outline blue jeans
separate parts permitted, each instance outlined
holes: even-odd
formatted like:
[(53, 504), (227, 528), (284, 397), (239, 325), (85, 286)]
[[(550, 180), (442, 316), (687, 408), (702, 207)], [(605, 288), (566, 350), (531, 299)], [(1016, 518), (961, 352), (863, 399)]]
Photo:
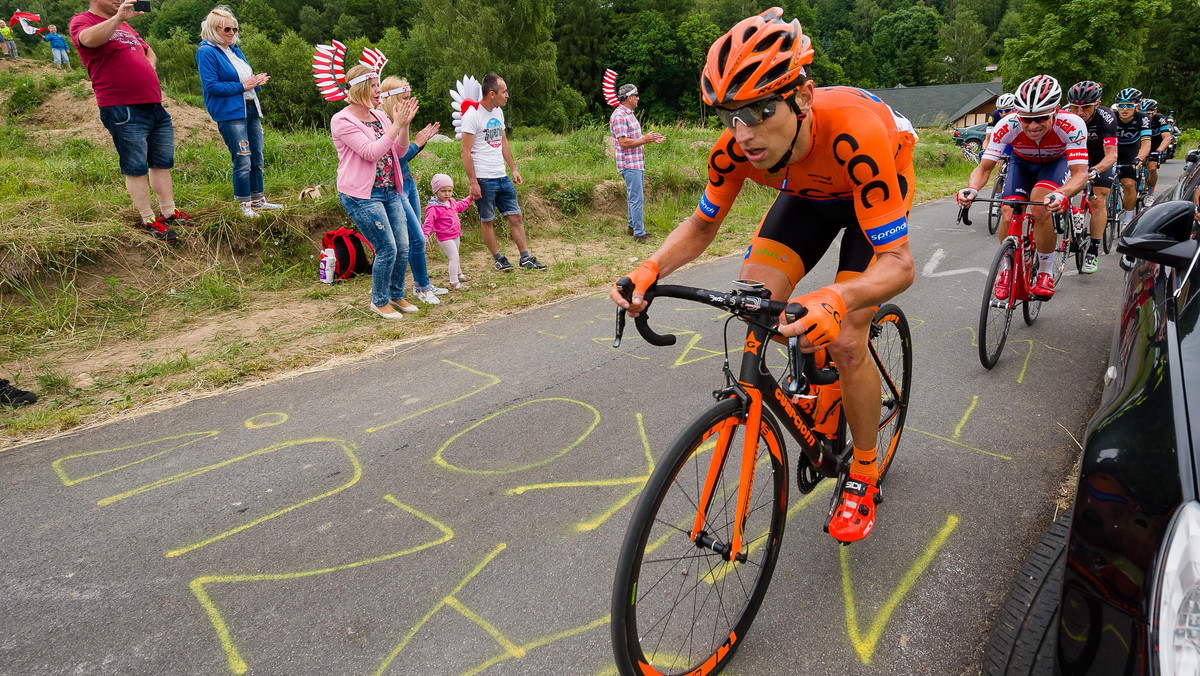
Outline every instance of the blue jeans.
[(345, 210), (358, 229), (371, 244), (375, 251), (372, 273), (372, 303), (378, 307), (383, 307), (391, 300), (403, 299), (409, 245), (403, 197), (393, 188), (381, 188), (375, 187), (369, 199), (355, 198), (339, 192), (339, 197)]
[(507, 175), (500, 178), (490, 178), (478, 179), (481, 190), (481, 199), (476, 204), (481, 222), (492, 222), (497, 215), (506, 216), (522, 213), (518, 203), (516, 189), (511, 179)]
[(402, 197), (406, 214), (409, 245), (409, 263), (411, 267), (415, 285), (418, 292), (428, 291), (433, 286), (429, 280), (425, 252), (426, 239), (422, 229), (423, 220), (417, 215), (421, 213), (418, 192), (411, 175), (403, 175), (405, 189)]
[(627, 195), (628, 217), (628, 225), (633, 228), (633, 236), (641, 236), (645, 234), (643, 221), (644, 189), (643, 184), (644, 170), (632, 169), (624, 169), (619, 171), (625, 182)]
[(263, 197), (263, 137), (261, 120), (256, 107), (251, 103), (245, 106), (246, 118), (218, 122), (218, 128), (231, 154), (232, 160), (232, 176), (234, 199), (240, 202), (250, 201), (252, 197)]
[(146, 176), (149, 169), (169, 169), (173, 168), (174, 138), (172, 119), (160, 103), (99, 107), (101, 121), (112, 137), (118, 154), (121, 174), (132, 176)]

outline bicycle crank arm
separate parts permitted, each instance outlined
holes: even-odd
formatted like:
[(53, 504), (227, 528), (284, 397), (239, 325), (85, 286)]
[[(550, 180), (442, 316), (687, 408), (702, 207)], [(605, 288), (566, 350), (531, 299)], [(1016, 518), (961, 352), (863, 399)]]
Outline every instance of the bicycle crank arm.
[(705, 531), (700, 531), (697, 535), (694, 542), (697, 547), (714, 551), (722, 555), (723, 559), (727, 561), (734, 560), (738, 562), (746, 562), (747, 558), (746, 554), (739, 552), (735, 557), (731, 557), (731, 548), (729, 544), (720, 542), (709, 536)]

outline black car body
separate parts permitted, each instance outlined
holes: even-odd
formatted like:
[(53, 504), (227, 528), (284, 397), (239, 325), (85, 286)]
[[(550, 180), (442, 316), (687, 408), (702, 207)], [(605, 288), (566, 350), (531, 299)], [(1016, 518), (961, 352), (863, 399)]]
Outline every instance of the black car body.
[(1199, 674), (1200, 668), (1200, 484), (1200, 286), (1200, 231), (1193, 197), (1200, 182), (1199, 166), (1151, 207), (1140, 213), (1122, 234), (1117, 250), (1133, 258), (1123, 294), (1122, 311), (1114, 335), (1101, 403), (1087, 427), (1074, 506), (1060, 517), (1028, 560), (1001, 613), (989, 645), (984, 674)]

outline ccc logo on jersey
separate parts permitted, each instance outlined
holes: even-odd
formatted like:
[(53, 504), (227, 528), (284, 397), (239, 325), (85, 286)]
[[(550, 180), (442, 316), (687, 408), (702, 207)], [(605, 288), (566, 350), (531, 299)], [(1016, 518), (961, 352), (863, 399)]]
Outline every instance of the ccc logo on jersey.
[(710, 181), (714, 187), (722, 186), (725, 180), (725, 175), (733, 171), (737, 163), (746, 161), (746, 157), (736, 151), (736, 140), (731, 136), (726, 144), (725, 148), (716, 150), (711, 154), (709, 162), (710, 171)]
[[(856, 138), (847, 132), (836, 136), (833, 142), (833, 152), (836, 161), (845, 167), (852, 181), (858, 186), (862, 186), (861, 201), (864, 208), (869, 208), (873, 206), (872, 195), (876, 192), (882, 193), (880, 201), (887, 201), (890, 195), (890, 191), (885, 181), (876, 179), (880, 174), (878, 164), (869, 155), (858, 153), (860, 145)], [(859, 176), (868, 172), (868, 176)]]

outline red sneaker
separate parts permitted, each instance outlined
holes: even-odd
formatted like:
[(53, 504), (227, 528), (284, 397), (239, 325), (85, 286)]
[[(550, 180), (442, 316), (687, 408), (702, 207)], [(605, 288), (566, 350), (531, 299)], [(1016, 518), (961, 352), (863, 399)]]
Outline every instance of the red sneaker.
[(828, 529), (829, 534), (838, 541), (845, 543), (855, 542), (864, 539), (873, 529), (878, 492), (878, 488), (857, 475), (851, 474), (843, 487), (841, 498), (830, 521)]
[(189, 227), (195, 227), (195, 224), (189, 215), (176, 208), (174, 212), (170, 217), (164, 217), (163, 220), (168, 226), (173, 225), (181, 225)]
[(1030, 294), (1036, 300), (1048, 300), (1052, 298), (1055, 292), (1053, 276), (1047, 273), (1038, 273), (1030, 290)]
[(176, 232), (165, 223), (163, 218), (160, 216), (153, 221), (143, 223), (142, 227), (153, 235), (157, 239), (170, 243), (175, 243), (177, 236)]
[(1010, 292), (1010, 283), (1011, 271), (1008, 269), (1003, 269), (998, 273), (994, 288), (994, 296), (999, 300), (1007, 300)]

